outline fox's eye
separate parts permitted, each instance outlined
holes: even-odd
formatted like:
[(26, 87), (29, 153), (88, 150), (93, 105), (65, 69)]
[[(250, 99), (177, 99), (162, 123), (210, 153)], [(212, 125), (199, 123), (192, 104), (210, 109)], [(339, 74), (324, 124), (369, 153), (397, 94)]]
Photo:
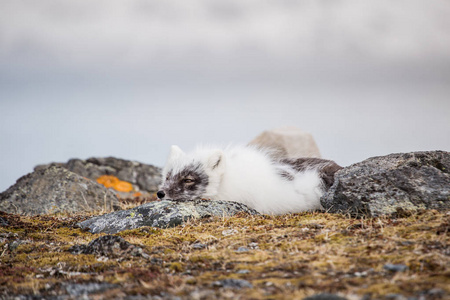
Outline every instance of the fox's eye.
[(194, 181), (194, 180), (189, 178), (185, 178), (184, 181), (184, 183), (193, 183)]

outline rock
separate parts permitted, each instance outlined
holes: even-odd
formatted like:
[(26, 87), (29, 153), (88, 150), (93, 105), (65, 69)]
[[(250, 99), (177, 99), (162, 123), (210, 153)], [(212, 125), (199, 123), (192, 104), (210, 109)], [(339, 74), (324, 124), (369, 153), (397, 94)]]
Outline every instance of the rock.
[(106, 235), (98, 238), (92, 241), (87, 245), (77, 245), (73, 246), (68, 250), (73, 254), (93, 254), (97, 256), (103, 256), (111, 258), (120, 257), (134, 256), (138, 256), (149, 257), (143, 251), (143, 249), (137, 246), (131, 244), (125, 240), (121, 237), (112, 235)]
[(79, 297), (83, 296), (87, 298), (86, 296), (89, 294), (98, 293), (103, 292), (107, 290), (119, 287), (119, 286), (115, 284), (105, 283), (101, 283), (89, 282), (87, 283), (69, 283), (64, 285), (65, 288), (68, 294), (74, 297)]
[(427, 152), (419, 152), (392, 154), (386, 156), (370, 158), (362, 162), (344, 168), (335, 173), (335, 180), (331, 188), (321, 198), (322, 205), (328, 212), (337, 213), (348, 213), (354, 216), (372, 216), (405, 214), (405, 212), (425, 209), (450, 210), (450, 153), (443, 151), (429, 151)]
[(178, 201), (164, 200), (145, 204), (131, 209), (111, 213), (89, 219), (77, 224), (82, 228), (89, 230), (92, 233), (98, 233), (102, 232), (112, 234), (125, 230), (132, 229), (144, 226), (149, 226), (162, 228), (173, 227), (179, 225), (192, 218), (203, 218), (213, 216), (231, 216), (243, 212), (258, 216), (258, 212), (240, 203), (228, 201), (197, 200), (180, 202)]
[(191, 247), (193, 248), (191, 249), (194, 249), (199, 250), (204, 249), (208, 246), (206, 244), (198, 243), (194, 243)]
[(6, 219), (5, 219), (1, 217), (0, 218), (0, 226), (8, 226), (9, 225)]
[(319, 294), (313, 295), (305, 298), (302, 300), (346, 300), (346, 298), (338, 296), (338, 295), (326, 293), (321, 293)]
[(214, 287), (219, 287), (235, 289), (248, 288), (253, 288), (253, 285), (249, 282), (245, 280), (239, 279), (223, 279), (225, 280), (221, 280), (213, 282), (212, 285)]
[(278, 155), (289, 158), (308, 157), (313, 157), (320, 158), (321, 156), (316, 143), (312, 135), (294, 127), (285, 127), (282, 128), (265, 131), (259, 135), (248, 144), (252, 145), (261, 146), (265, 148), (269, 148), (276, 149)]
[[(386, 295), (385, 295), (384, 299), (389, 300), (413, 300), (411, 299), (406, 297), (400, 294), (391, 293)], [(417, 298), (412, 298), (415, 299)]]
[(138, 190), (152, 193), (156, 192), (161, 181), (161, 169), (154, 166), (140, 163), (135, 161), (131, 161), (109, 157), (104, 158), (90, 158), (86, 160), (76, 159), (72, 159), (65, 163), (52, 163), (48, 165), (40, 165), (35, 167), (35, 171), (50, 166), (58, 166), (63, 167), (81, 176), (94, 180), (103, 175), (113, 175), (119, 179), (130, 183)]
[(237, 230), (232, 228), (232, 229), (223, 230), (222, 233), (223, 236), (229, 236), (237, 234), (238, 232)]
[(0, 194), (0, 210), (10, 213), (30, 215), (61, 213), (76, 213), (83, 212), (104, 211), (109, 212), (113, 210), (119, 209), (119, 203), (117, 198), (114, 193), (99, 184), (60, 167), (50, 166), (51, 167), (41, 168), (20, 178), (16, 183), (7, 190)]
[(386, 264), (382, 267), (386, 270), (393, 272), (403, 272), (407, 270), (409, 268), (405, 265), (401, 264)]
[(249, 248), (255, 250), (259, 249), (259, 247), (258, 243), (254, 242), (252, 242), (248, 244)]
[(235, 250), (235, 252), (239, 252), (237, 253), (242, 252), (247, 252), (251, 251), (246, 247), (242, 246), (240, 248), (239, 246), (237, 250)]

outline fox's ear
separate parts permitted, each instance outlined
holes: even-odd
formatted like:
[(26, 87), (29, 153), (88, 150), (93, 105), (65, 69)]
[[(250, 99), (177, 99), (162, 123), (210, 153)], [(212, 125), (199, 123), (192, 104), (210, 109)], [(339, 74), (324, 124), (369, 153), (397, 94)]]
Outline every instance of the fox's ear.
[(176, 145), (172, 145), (171, 148), (169, 156), (169, 160), (172, 160), (183, 156), (186, 154)]
[(215, 171), (219, 171), (224, 169), (225, 163), (225, 158), (224, 153), (220, 150), (215, 150), (209, 157), (207, 161), (207, 165), (210, 170)]

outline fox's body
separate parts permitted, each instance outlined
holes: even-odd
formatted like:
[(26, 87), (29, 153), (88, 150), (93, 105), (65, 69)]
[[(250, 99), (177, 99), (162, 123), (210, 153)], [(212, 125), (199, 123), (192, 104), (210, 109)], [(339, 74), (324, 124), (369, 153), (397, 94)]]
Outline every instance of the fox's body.
[(159, 198), (179, 200), (204, 199), (236, 201), (247, 205), (262, 213), (276, 214), (291, 213), (317, 209), (321, 209), (320, 198), (327, 186), (330, 178), (339, 167), (333, 162), (320, 159), (311, 159), (285, 160), (275, 159), (269, 152), (252, 147), (246, 146), (229, 147), (222, 150), (215, 148), (200, 148), (190, 154), (186, 154), (176, 146), (172, 146), (168, 161), (163, 171), (163, 182), (158, 193)]

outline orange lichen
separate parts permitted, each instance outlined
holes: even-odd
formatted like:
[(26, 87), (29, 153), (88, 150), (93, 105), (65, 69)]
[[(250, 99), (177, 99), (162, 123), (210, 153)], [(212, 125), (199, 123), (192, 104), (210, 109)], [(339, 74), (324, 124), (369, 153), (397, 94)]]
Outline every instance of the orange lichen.
[(141, 192), (137, 192), (133, 194), (133, 197), (138, 197), (142, 196), (142, 193)]
[(117, 177), (110, 175), (103, 175), (99, 177), (96, 180), (98, 183), (103, 185), (107, 188), (112, 188), (117, 191), (122, 192), (130, 192), (134, 189), (133, 188), (132, 184), (128, 182), (119, 180)]

